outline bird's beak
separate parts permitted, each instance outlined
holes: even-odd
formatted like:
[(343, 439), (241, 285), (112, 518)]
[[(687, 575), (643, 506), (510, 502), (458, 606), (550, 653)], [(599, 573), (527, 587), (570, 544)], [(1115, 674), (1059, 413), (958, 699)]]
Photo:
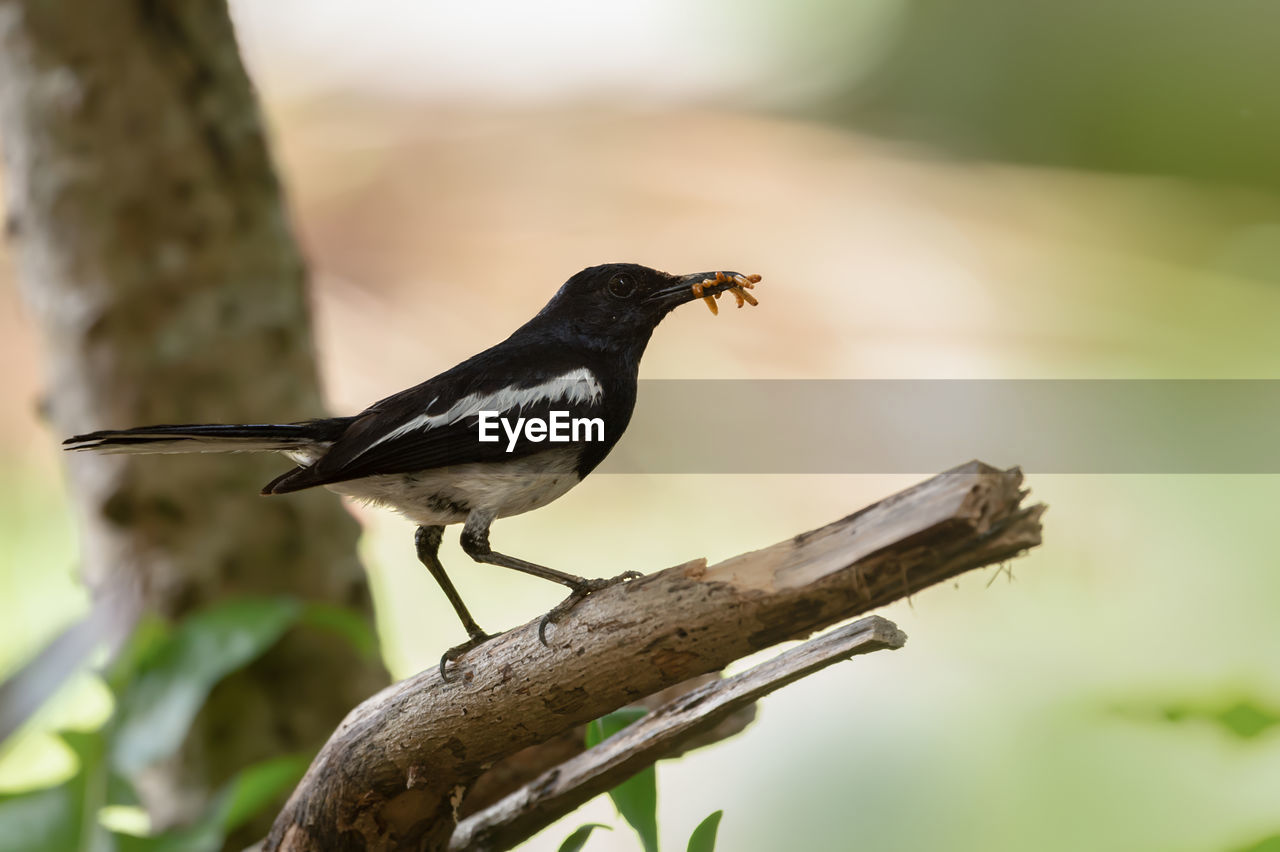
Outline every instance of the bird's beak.
[[(693, 289), (695, 284), (703, 283), (701, 290), (702, 296), (713, 296), (734, 287), (738, 280), (747, 277), (733, 271), (721, 270), (709, 272), (696, 273), (680, 276), (671, 276), (673, 283), (654, 292), (647, 297), (646, 301), (659, 302), (668, 310), (698, 298)], [(723, 280), (717, 281), (718, 277)]]

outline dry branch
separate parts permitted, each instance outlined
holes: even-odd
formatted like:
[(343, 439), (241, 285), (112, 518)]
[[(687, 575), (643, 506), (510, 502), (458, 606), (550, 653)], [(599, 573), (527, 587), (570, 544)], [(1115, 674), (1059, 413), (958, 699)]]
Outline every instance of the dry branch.
[(974, 462), (935, 477), (830, 525), (712, 566), (699, 559), (591, 596), (552, 632), (550, 649), (538, 644), (536, 620), (497, 638), (461, 660), (456, 681), (444, 684), (434, 667), (379, 693), (352, 711), (327, 743), (277, 819), (264, 847), (269, 850), (404, 849), (445, 850), (455, 829), (455, 808), (475, 779), (497, 760), (692, 676), (718, 670), (738, 658), (882, 606), (972, 568), (1008, 560), (1040, 542), (1041, 505), (1022, 507), (1021, 474)]
[[(458, 810), (458, 818), (463, 819), (495, 804), (550, 771), (585, 751), (586, 723), (569, 729), (548, 740), (523, 749), (503, 759), (484, 772), (470, 789)], [(682, 738), (678, 746), (665, 752), (663, 758), (676, 758), (689, 751), (719, 742), (745, 730), (755, 719), (756, 707), (753, 702), (738, 707), (707, 729), (700, 729), (687, 738)], [(633, 704), (653, 712), (707, 685), (722, 682), (722, 674), (715, 672), (695, 677), (653, 694)]]
[(653, 711), (617, 735), (540, 776), (496, 804), (460, 822), (451, 839), (450, 850), (484, 852), (511, 848), (597, 795), (606, 792), (645, 767), (679, 749), (692, 736), (715, 725), (773, 691), (839, 661), (877, 650), (901, 648), (907, 638), (891, 621), (871, 615), (791, 649), (770, 660), (731, 678), (713, 681)]

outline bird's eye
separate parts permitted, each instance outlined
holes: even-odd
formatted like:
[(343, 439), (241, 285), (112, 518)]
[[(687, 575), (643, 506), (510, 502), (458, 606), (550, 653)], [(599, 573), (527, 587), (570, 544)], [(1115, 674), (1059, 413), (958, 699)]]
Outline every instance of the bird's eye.
[(607, 286), (610, 294), (615, 297), (624, 299), (629, 297), (634, 294), (637, 286), (635, 280), (631, 275), (623, 274), (619, 274), (613, 276), (609, 281)]

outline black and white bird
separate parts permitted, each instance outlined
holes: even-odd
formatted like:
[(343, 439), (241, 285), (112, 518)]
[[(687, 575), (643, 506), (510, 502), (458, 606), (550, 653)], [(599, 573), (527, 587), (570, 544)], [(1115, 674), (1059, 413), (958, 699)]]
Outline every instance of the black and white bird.
[(609, 579), (586, 579), (493, 551), (488, 540), (493, 521), (546, 506), (583, 480), (610, 452), (628, 425), (636, 399), (639, 362), (654, 329), (671, 310), (700, 296), (713, 296), (759, 278), (731, 272), (672, 275), (635, 264), (615, 263), (588, 268), (570, 278), (538, 314), (500, 343), (418, 385), (381, 400), (358, 415), (284, 424), (248, 425), (168, 425), (92, 432), (67, 439), (65, 449), (112, 453), (160, 453), (274, 451), (288, 456), (297, 465), (263, 487), (262, 495), (284, 494), (317, 486), (397, 510), (418, 525), (415, 539), (418, 557), (439, 582), (470, 638), (443, 654), (440, 667), (489, 638), (472, 617), (438, 559), (444, 525), (462, 523), (461, 546), (473, 560), (514, 569), (568, 586), (571, 595), (543, 618), (539, 633), (545, 644), (545, 628), (591, 593), (639, 575), (632, 571)]

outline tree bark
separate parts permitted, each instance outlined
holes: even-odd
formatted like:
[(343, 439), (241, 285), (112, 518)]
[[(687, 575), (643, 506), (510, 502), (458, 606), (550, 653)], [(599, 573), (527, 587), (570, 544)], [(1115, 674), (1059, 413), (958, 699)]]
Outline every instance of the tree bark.
[(841, 520), (769, 547), (710, 566), (700, 559), (592, 595), (549, 633), (550, 648), (539, 644), (537, 620), (497, 637), (459, 660), (451, 682), (443, 682), (435, 667), (386, 689), (356, 708), (335, 731), (275, 822), (264, 848), (292, 852), (328, 850), (448, 849), (460, 803), (484, 768), (518, 751), (693, 676), (714, 671), (743, 656), (877, 608), (973, 568), (1009, 559), (1040, 543), (1041, 505), (1022, 507), (1021, 475), (975, 462), (936, 477)]
[[(223, 1), (86, 3), (69, 0), (0, 0), (0, 119), (8, 195), (7, 233), (15, 240), (24, 294), (43, 332), (48, 368), (47, 412), (56, 435), (145, 424), (305, 419), (322, 414), (304, 286), (305, 269), (292, 235), (253, 91), (241, 64), (231, 23)], [(358, 527), (333, 496), (319, 492), (261, 501), (255, 491), (281, 469), (274, 457), (99, 457), (84, 453), (68, 460), (83, 555), (83, 576), (95, 594), (133, 583), (149, 609), (172, 618), (227, 596), (282, 593), (347, 605), (370, 614), (368, 587), (355, 553)], [(178, 761), (155, 774), (148, 802), (158, 826), (182, 819), (218, 783), (253, 761), (320, 743), (345, 711), (386, 682), (384, 669), (331, 636), (299, 629), (244, 673), (232, 677), (214, 692)]]
[[(568, 729), (554, 737), (518, 751), (499, 761), (479, 776), (458, 808), (458, 817), (463, 818), (494, 805), (585, 751), (586, 724)], [(744, 703), (720, 719), (710, 728), (702, 729), (681, 740), (680, 747), (664, 753), (663, 758), (675, 758), (686, 752), (722, 741), (743, 731), (756, 719), (755, 703)], [(653, 694), (630, 705), (653, 711), (673, 703), (691, 693), (722, 682), (722, 674), (715, 672), (695, 677)]]
[(907, 637), (891, 622), (878, 616), (869, 616), (790, 649), (748, 671), (723, 680), (717, 679), (659, 706), (617, 735), (541, 774), (496, 803), (458, 822), (448, 847), (453, 852), (484, 852), (511, 848), (598, 795), (607, 792), (657, 760), (670, 757), (687, 747), (690, 738), (712, 729), (775, 690), (852, 656), (902, 647)]

